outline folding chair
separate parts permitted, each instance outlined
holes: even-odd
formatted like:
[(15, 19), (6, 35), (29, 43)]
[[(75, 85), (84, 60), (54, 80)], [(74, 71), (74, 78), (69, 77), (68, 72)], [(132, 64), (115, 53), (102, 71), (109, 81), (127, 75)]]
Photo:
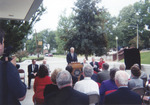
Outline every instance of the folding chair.
[(25, 73), (23, 69), (18, 69), (18, 71), (20, 75), (20, 79), (23, 80), (24, 80), (24, 84), (25, 82)]
[(143, 81), (143, 86), (146, 87), (147, 78), (141, 78)]
[(146, 91), (144, 87), (136, 87), (131, 90), (133, 91), (140, 95), (142, 100), (143, 100), (143, 96), (144, 97)]
[(99, 105), (99, 101), (100, 97), (98, 94), (92, 94), (88, 95), (89, 97), (89, 104), (92, 104)]

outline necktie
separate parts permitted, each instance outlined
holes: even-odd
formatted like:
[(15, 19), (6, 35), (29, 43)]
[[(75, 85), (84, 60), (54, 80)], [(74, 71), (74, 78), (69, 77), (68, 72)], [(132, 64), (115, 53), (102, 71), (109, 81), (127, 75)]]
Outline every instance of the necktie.
[(35, 67), (35, 65), (33, 65), (33, 70), (31, 71), (34, 71)]

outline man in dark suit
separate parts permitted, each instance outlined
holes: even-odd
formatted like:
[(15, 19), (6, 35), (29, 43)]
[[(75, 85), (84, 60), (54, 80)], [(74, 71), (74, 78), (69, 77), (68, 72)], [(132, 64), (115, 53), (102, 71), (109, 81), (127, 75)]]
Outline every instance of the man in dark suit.
[(89, 100), (88, 95), (85, 94), (75, 90), (72, 87), (72, 78), (69, 72), (65, 70), (62, 71), (57, 74), (56, 80), (57, 84), (57, 85), (60, 90), (55, 94), (51, 94), (47, 96), (45, 101), (45, 105), (89, 105)]
[(138, 94), (134, 92), (129, 90), (127, 86), (128, 86), (128, 76), (127, 72), (123, 71), (117, 71), (115, 75), (115, 82), (118, 87), (118, 90), (105, 96), (104, 103), (104, 105), (142, 105), (142, 101), (140, 95), (138, 95)]
[(90, 64), (93, 68), (93, 69), (97, 74), (99, 71), (98, 67), (99, 68), (98, 62), (96, 62), (94, 57), (92, 57), (92, 62), (90, 62)]
[(38, 70), (38, 65), (36, 64), (36, 60), (33, 59), (32, 62), (32, 64), (28, 65), (28, 89), (32, 88), (31, 87), (31, 79), (36, 77)]
[(77, 62), (78, 61), (77, 56), (76, 52), (75, 54), (74, 51), (74, 47), (72, 47), (71, 46), (70, 51), (67, 55), (66, 59), (68, 64), (72, 62)]
[(101, 83), (105, 80), (109, 80), (110, 78), (110, 72), (108, 71), (109, 67), (110, 66), (106, 63), (103, 63), (102, 66), (102, 71), (97, 74), (97, 78), (99, 83)]

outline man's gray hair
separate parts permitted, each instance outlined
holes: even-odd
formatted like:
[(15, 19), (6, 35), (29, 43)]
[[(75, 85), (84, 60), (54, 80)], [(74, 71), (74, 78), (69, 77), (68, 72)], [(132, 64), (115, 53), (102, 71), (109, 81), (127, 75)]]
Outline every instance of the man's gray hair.
[(68, 71), (64, 70), (62, 71), (57, 74), (56, 80), (58, 88), (62, 88), (68, 86), (72, 86), (72, 76), (71, 75)]
[(119, 70), (119, 71), (116, 72), (115, 77), (115, 81), (117, 81), (117, 83), (121, 86), (127, 86), (128, 85), (128, 81), (129, 77), (128, 79), (129, 76), (127, 72)]
[(85, 64), (83, 68), (83, 72), (86, 78), (87, 77), (91, 77), (93, 74), (93, 67), (91, 65), (87, 64)]
[(74, 47), (71, 47), (70, 50), (73, 49), (74, 51)]
[(103, 63), (102, 66), (102, 67), (104, 70), (108, 70), (109, 69), (109, 65), (107, 63)]

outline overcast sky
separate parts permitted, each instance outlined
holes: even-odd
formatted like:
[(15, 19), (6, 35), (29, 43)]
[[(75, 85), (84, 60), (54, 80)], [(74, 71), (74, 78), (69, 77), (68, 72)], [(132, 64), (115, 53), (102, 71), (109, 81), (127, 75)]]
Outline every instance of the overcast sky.
[[(74, 2), (77, 0), (43, 0), (43, 6), (47, 8), (47, 12), (43, 15), (42, 16), (40, 21), (35, 24), (34, 29), (36, 29), (37, 32), (39, 32), (45, 29), (47, 29), (56, 30), (58, 21), (59, 21), (59, 17), (66, 8), (66, 10), (67, 14), (70, 14), (72, 10), (71, 8), (74, 6)], [(122, 8), (131, 4), (135, 4), (133, 3), (141, 1), (139, 0), (102, 0), (101, 5), (99, 6), (104, 6), (109, 11), (112, 16), (118, 16), (119, 12)]]

